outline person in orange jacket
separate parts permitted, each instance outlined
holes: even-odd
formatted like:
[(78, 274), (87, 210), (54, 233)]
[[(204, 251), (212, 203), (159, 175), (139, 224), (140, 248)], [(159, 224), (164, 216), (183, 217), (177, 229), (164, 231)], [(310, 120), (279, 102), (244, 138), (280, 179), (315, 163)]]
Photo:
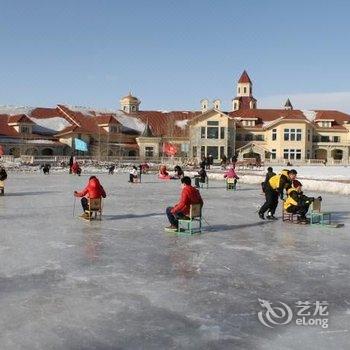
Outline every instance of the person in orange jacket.
[(81, 192), (74, 191), (74, 196), (77, 197), (83, 197), (81, 200), (82, 207), (84, 212), (81, 216), (81, 217), (86, 218), (88, 218), (88, 214), (87, 212), (89, 208), (88, 199), (89, 198), (93, 199), (100, 198), (106, 198), (106, 193), (96, 176), (91, 176), (87, 185)]
[(178, 220), (185, 217), (189, 215), (190, 205), (195, 204), (199, 204), (203, 207), (203, 201), (201, 197), (200, 192), (195, 188), (191, 186), (191, 178), (186, 176), (181, 179), (182, 187), (181, 197), (179, 202), (173, 207), (169, 207), (165, 210), (169, 221), (171, 225), (165, 229), (168, 231), (176, 231), (178, 228)]

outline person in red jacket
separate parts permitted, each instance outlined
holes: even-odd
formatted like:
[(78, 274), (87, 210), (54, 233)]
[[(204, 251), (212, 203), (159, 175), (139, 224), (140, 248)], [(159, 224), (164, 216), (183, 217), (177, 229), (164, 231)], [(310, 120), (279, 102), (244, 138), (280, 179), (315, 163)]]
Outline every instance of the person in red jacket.
[(81, 192), (74, 191), (74, 196), (77, 197), (83, 197), (81, 200), (82, 207), (84, 211), (84, 213), (80, 216), (84, 218), (88, 218), (88, 214), (87, 212), (89, 207), (88, 202), (88, 198), (94, 199), (99, 198), (106, 198), (106, 193), (96, 176), (91, 176), (87, 185)]
[(178, 228), (178, 220), (185, 217), (189, 215), (190, 207), (191, 204), (199, 204), (203, 205), (203, 201), (201, 197), (200, 192), (195, 188), (191, 186), (191, 178), (186, 176), (181, 179), (182, 187), (181, 197), (179, 202), (173, 207), (169, 207), (165, 210), (169, 221), (171, 225), (165, 229), (168, 231), (176, 231)]

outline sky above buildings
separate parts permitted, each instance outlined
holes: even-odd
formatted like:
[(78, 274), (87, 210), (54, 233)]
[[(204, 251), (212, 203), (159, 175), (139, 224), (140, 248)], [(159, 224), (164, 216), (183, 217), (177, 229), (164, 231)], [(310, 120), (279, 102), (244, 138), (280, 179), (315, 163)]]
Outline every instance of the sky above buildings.
[(203, 98), (221, 98), (224, 110), (231, 109), (231, 100), (235, 95), (236, 82), (243, 70), (247, 70), (254, 84), (254, 95), (258, 100), (258, 108), (280, 108), (288, 96), (295, 108), (318, 109), (339, 109), (350, 113), (350, 46), (348, 37), (350, 33), (350, 1), (308, 1), (190, 0), (115, 1), (99, 0), (52, 1), (38, 0), (0, 0), (0, 105), (52, 106), (58, 103), (109, 108), (118, 108), (120, 98), (130, 91), (142, 100), (141, 109), (149, 110), (199, 109), (199, 101)]

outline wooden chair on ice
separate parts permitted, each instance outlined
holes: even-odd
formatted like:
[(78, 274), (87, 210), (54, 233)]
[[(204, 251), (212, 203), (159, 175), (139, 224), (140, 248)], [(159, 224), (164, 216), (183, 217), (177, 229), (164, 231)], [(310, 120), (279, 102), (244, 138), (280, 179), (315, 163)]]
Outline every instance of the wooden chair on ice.
[[(194, 204), (190, 205), (190, 212), (188, 218), (184, 219), (179, 219), (178, 222), (178, 233), (181, 234), (188, 234), (201, 233), (202, 227), (202, 208), (200, 204)], [(194, 223), (198, 223), (198, 227), (194, 228)]]
[(282, 206), (282, 220), (283, 222), (288, 221), (294, 223), (294, 222), (298, 222), (300, 218), (300, 214), (295, 213), (291, 213), (287, 212), (284, 208), (284, 202), (286, 201), (283, 201)]
[(89, 201), (88, 204), (89, 206), (87, 211), (89, 216), (89, 220), (90, 222), (94, 213), (95, 219), (97, 219), (98, 214), (99, 216), (99, 220), (103, 219), (102, 218), (102, 198), (97, 198), (93, 199), (89, 198), (88, 201)]
[(237, 180), (234, 178), (226, 178), (226, 190), (236, 190), (236, 186)]

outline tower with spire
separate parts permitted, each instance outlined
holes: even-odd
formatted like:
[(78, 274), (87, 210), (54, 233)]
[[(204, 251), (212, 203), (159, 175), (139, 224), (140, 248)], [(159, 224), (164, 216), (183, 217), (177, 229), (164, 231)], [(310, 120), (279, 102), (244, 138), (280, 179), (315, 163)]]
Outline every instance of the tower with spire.
[(245, 70), (244, 70), (237, 84), (237, 93), (236, 97), (232, 100), (232, 107), (233, 111), (239, 110), (250, 109), (256, 109), (257, 101), (253, 96), (253, 84), (249, 77), (249, 76)]
[(287, 110), (293, 110), (293, 107), (289, 98), (288, 98), (286, 102), (285, 101), (284, 109)]

